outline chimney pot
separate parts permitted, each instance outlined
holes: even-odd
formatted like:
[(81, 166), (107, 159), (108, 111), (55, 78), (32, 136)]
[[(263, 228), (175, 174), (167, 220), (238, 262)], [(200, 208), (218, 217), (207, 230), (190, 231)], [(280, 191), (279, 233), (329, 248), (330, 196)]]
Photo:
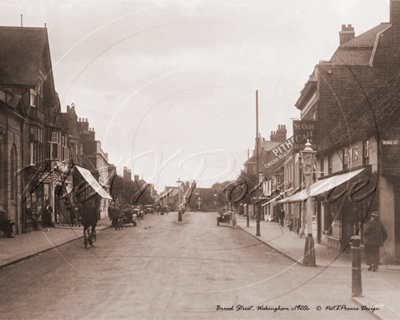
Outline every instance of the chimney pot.
[(341, 45), (347, 42), (355, 37), (354, 26), (353, 28), (351, 24), (346, 25), (342, 25), (342, 29), (339, 33), (340, 39), (340, 45)]

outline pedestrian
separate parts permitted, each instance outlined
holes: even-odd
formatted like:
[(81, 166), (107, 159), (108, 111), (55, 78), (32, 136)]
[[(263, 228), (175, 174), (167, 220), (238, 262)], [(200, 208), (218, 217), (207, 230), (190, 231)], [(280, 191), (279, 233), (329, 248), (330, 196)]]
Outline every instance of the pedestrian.
[(284, 226), (285, 215), (285, 211), (284, 211), (283, 207), (282, 207), (279, 213), (279, 221), (282, 227), (283, 226)]
[[(41, 210), (42, 225), (42, 229), (44, 229), (52, 227), (51, 215), (53, 211), (53, 210), (49, 203), (49, 199), (45, 200), (45, 203)], [(49, 228), (48, 231), (50, 231)]]
[(70, 213), (70, 218), (72, 228), (74, 226), (76, 226), (76, 216), (75, 211), (73, 206), (69, 206), (68, 209)]
[(120, 213), (118, 209), (117, 209), (113, 203), (112, 203), (110, 207), (109, 206), (110, 216), (112, 220), (112, 227), (116, 227), (115, 228), (116, 231), (118, 227), (118, 221)]
[[(88, 242), (91, 245), (93, 245), (92, 237), (95, 232), (96, 224), (97, 226), (98, 216), (99, 210), (90, 202), (86, 203), (81, 209), (81, 211), (82, 223), (84, 228), (83, 232), (84, 236), (84, 242), (86, 248)], [(86, 232), (88, 228), (91, 228), (90, 237), (89, 239), (86, 239)]]
[(377, 271), (379, 263), (379, 250), (385, 241), (387, 237), (387, 233), (385, 229), (379, 220), (379, 216), (378, 211), (374, 211), (371, 215), (371, 220), (367, 222), (364, 232), (364, 240), (365, 250), (366, 264), (369, 265), (368, 271)]

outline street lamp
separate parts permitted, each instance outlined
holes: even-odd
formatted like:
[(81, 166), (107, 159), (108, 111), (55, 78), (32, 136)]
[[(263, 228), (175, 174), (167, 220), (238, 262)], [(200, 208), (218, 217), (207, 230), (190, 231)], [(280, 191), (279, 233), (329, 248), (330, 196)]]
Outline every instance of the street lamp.
[(311, 180), (313, 169), (314, 158), (316, 153), (312, 148), (311, 144), (308, 139), (304, 149), (305, 150), (300, 151), (306, 185), (307, 200), (306, 207), (307, 231), (307, 235), (304, 252), (303, 265), (306, 266), (315, 266), (315, 256), (314, 241), (312, 233), (312, 228), (311, 205), (310, 190)]
[(181, 222), (182, 220), (181, 202), (181, 184), (183, 183), (178, 177), (178, 181), (176, 182), (178, 186), (179, 190), (179, 194), (178, 211), (178, 221)]

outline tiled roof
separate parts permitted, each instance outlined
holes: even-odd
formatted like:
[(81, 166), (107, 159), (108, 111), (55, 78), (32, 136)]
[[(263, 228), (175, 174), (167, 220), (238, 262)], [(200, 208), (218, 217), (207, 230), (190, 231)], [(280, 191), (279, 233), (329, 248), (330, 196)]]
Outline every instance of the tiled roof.
[(344, 64), (349, 65), (369, 65), (373, 49), (372, 47), (370, 48), (356, 48), (356, 50), (339, 49), (332, 58), (330, 62), (336, 64), (340, 64), (340, 65)]
[(367, 98), (363, 99), (360, 103), (354, 106), (351, 111), (345, 113), (343, 119), (338, 125), (331, 129), (329, 134), (320, 142), (318, 154), (322, 155), (334, 150), (351, 144), (361, 140), (370, 138), (371, 136), (375, 136), (387, 127), (386, 122), (397, 117), (396, 112), (400, 111), (400, 73), (397, 73), (394, 77), (389, 80), (385, 85), (373, 93)]
[(373, 28), (354, 38), (342, 44), (339, 48), (352, 47), (357, 47), (374, 46), (375, 41), (376, 39), (376, 35), (383, 30), (390, 26), (390, 23), (381, 23), (381, 24)]
[(255, 161), (255, 157), (253, 156), (252, 155), (249, 159), (244, 162), (244, 164), (250, 163), (254, 163)]
[(39, 71), (42, 65), (43, 60), (43, 56), (45, 52), (45, 46), (47, 42), (47, 28), (8, 27), (0, 27), (0, 84), (10, 84), (33, 85), (37, 85)]
[(389, 23), (381, 23), (381, 24), (350, 40), (346, 42), (339, 46), (337, 50), (329, 62), (336, 64), (357, 65), (369, 65), (369, 64), (375, 43), (377, 34), (391, 26)]
[(260, 143), (260, 148), (265, 148), (263, 149), (267, 151), (271, 150), (282, 142), (269, 141), (265, 141)]

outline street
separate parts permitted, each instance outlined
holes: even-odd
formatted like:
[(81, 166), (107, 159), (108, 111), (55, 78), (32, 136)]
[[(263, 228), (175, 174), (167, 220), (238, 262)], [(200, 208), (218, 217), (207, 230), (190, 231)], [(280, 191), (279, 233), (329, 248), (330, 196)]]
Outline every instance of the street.
[(341, 271), (333, 272), (319, 268), (309, 268), (301, 266), (275, 251), (240, 229), (233, 229), (226, 225), (216, 226), (216, 213), (188, 212), (184, 214), (182, 223), (177, 222), (177, 213), (173, 212), (168, 215), (146, 215), (145, 220), (140, 220), (137, 227), (126, 226), (123, 230), (108, 229), (99, 233), (94, 247), (85, 250), (81, 238), (37, 256), (0, 270), (0, 319), (228, 319), (374, 319), (367, 311), (362, 311), (351, 299), (351, 286), (339, 276)]

